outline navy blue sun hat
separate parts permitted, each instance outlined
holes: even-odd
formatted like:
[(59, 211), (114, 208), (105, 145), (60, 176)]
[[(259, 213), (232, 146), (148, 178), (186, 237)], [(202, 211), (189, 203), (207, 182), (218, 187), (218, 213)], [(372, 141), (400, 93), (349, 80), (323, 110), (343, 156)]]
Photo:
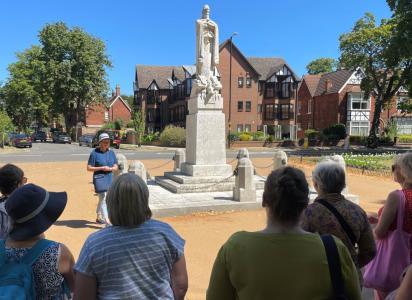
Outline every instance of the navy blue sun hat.
[(15, 190), (9, 197), (5, 205), (6, 210), (12, 221), (12, 229), (9, 233), (10, 238), (14, 240), (26, 240), (41, 234), (47, 230), (60, 216), (64, 210), (67, 202), (67, 192), (49, 192), (39, 186), (32, 184), (27, 184)]

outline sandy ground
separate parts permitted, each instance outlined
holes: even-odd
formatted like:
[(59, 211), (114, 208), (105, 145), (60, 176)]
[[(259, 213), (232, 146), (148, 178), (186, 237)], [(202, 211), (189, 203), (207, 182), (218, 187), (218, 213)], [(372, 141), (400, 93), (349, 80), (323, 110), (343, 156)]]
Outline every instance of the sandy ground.
[[(101, 226), (94, 223), (97, 198), (94, 194), (91, 182), (91, 174), (86, 172), (86, 162), (65, 162), (63, 163), (35, 163), (19, 164), (24, 170), (29, 181), (42, 186), (51, 191), (67, 191), (69, 196), (68, 204), (63, 214), (57, 223), (46, 232), (47, 238), (59, 241), (67, 245), (71, 249), (76, 259), (85, 240), (89, 234), (101, 228)], [(208, 213), (161, 219), (172, 225), (175, 229), (186, 241), (185, 251), (189, 276), (189, 290), (186, 299), (204, 299), (212, 265), (218, 250), (231, 234), (240, 230), (254, 231), (263, 228), (265, 221), (265, 215), (263, 210), (252, 211), (220, 213)], [(372, 177), (349, 173), (348, 179), (350, 192), (360, 195), (361, 205), (367, 212), (374, 213), (381, 207), (388, 192), (397, 188), (397, 185), (388, 178)], [(162, 160), (143, 161), (151, 176), (160, 175), (165, 171), (173, 168), (173, 162)], [(256, 167), (264, 167), (271, 164), (271, 159), (265, 158), (252, 159)], [(294, 165), (301, 167), (310, 179), (311, 167), (296, 164)], [(262, 175), (267, 175), (271, 168), (257, 168), (257, 172)]]

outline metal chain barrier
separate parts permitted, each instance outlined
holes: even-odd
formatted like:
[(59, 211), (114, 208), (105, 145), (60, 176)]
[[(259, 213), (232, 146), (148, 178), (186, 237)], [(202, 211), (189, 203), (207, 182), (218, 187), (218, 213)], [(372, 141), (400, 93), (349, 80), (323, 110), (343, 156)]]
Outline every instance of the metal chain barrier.
[(157, 166), (155, 167), (145, 169), (147, 170), (151, 170), (160, 168), (165, 166), (171, 162), (172, 160), (173, 162), (173, 157), (171, 160), (170, 158), (167, 162)]
[(258, 166), (254, 164), (252, 165), (256, 168), (261, 169), (266, 169), (273, 166), (274, 164), (274, 163), (273, 161), (270, 165), (264, 166)]

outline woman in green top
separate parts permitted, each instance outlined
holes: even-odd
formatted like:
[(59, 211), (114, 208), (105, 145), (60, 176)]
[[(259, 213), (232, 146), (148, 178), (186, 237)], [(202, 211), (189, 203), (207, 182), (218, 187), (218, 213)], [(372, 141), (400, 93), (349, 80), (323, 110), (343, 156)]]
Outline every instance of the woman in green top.
[[(302, 171), (291, 167), (284, 167), (271, 173), (266, 181), (262, 205), (266, 209), (267, 219), (267, 225), (263, 230), (256, 232), (237, 232), (221, 247), (214, 264), (207, 292), (207, 300), (228, 300), (232, 299), (247, 300), (265, 300), (269, 299), (290, 300), (318, 300), (335, 299), (325, 249), (319, 235), (304, 231), (298, 223), (302, 212), (308, 205), (308, 184)], [(340, 240), (335, 238), (341, 265), (341, 271), (347, 299), (356, 300), (362, 300), (357, 272), (348, 250)]]

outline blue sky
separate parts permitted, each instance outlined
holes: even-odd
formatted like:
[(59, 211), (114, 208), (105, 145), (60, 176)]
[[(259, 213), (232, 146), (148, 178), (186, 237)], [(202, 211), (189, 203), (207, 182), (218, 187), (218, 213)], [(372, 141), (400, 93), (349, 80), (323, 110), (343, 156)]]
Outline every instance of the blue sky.
[(237, 0), (215, 0), (211, 1), (183, 0), (165, 1), (120, 0), (114, 1), (98, 0), (57, 0), (25, 1), (15, 0), (3, 2), (1, 6), (0, 31), (2, 39), (0, 46), (0, 82), (5, 81), (8, 75), (7, 65), (15, 61), (15, 54), (34, 44), (38, 44), (37, 34), (44, 24), (59, 21), (65, 22), (70, 26), (79, 26), (89, 33), (104, 40), (107, 46), (107, 52), (113, 63), (113, 68), (108, 71), (111, 89), (119, 82), (123, 94), (132, 94), (132, 84), (134, 77), (134, 65), (139, 64), (164, 65), (178, 65), (195, 63), (195, 31), (194, 22), (200, 16), (203, 5), (207, 2), (211, 9), (211, 17), (219, 25), (221, 42), (230, 36), (232, 32), (239, 32), (233, 40), (246, 56), (270, 56), (283, 57), (300, 76), (304, 74), (306, 64), (317, 57), (339, 57), (338, 40), (340, 34), (349, 31), (356, 20), (368, 11), (374, 13), (378, 19), (390, 17), (390, 12), (385, 0), (282, 0), (255, 0), (251, 1)]

